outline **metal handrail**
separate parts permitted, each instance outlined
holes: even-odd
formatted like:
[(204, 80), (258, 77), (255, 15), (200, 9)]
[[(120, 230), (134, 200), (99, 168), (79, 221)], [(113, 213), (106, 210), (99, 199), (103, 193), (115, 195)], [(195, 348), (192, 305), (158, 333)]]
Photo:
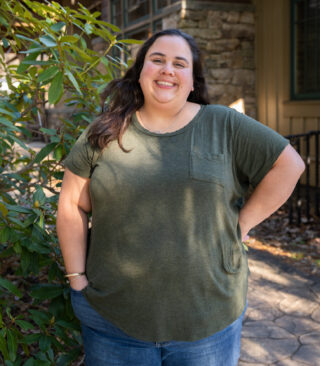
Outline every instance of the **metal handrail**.
[[(294, 223), (294, 212), (296, 212), (296, 221), (300, 226), (303, 210), (304, 208), (306, 220), (310, 221), (312, 211), (315, 216), (320, 217), (320, 181), (319, 172), (320, 158), (319, 149), (320, 131), (313, 130), (306, 133), (294, 134), (284, 136), (289, 140), (292, 145), (302, 157), (304, 160), (306, 165), (306, 169), (304, 174), (306, 183), (302, 186), (300, 177), (296, 187), (288, 202), (289, 206), (289, 219), (290, 223)], [(310, 179), (311, 167), (311, 162), (312, 158), (310, 152), (312, 143), (314, 143), (315, 149), (314, 159), (315, 163), (315, 180), (314, 185), (311, 185)], [(305, 141), (305, 145), (302, 149), (302, 141)]]

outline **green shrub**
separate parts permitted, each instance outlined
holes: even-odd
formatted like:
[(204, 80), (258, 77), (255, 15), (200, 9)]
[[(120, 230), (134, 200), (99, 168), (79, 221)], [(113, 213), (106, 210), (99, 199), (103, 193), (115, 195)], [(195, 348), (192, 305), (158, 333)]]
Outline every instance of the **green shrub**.
[[(109, 82), (127, 66), (119, 60), (111, 56), (112, 49), (120, 49), (125, 52), (124, 45), (138, 42), (117, 39), (118, 28), (98, 19), (99, 13), (91, 13), (80, 4), (78, 9), (71, 9), (54, 2), (41, 3), (27, 0), (20, 1), (10, 0), (0, 2), (0, 82), (8, 87), (8, 91), (2, 90), (0, 101), (0, 254), (1, 261), (0, 280), (0, 363), (8, 366), (19, 365), (70, 365), (81, 357), (81, 340), (78, 322), (75, 318), (70, 304), (69, 287), (64, 278), (64, 268), (55, 230), (55, 220), (59, 190), (63, 174), (62, 161), (79, 135), (100, 111), (99, 94)], [(61, 118), (58, 129), (45, 128), (46, 108), (59, 103), (68, 108), (70, 117)], [(46, 143), (38, 152), (30, 147), (27, 142), (40, 133)], [(102, 54), (92, 49), (90, 39), (100, 36), (105, 42), (105, 50)], [(11, 55), (18, 56), (19, 62), (10, 62)]]

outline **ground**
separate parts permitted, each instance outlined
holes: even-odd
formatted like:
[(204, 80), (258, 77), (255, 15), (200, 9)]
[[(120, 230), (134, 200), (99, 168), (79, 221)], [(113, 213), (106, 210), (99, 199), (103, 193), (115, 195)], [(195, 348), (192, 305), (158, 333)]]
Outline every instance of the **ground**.
[(250, 238), (246, 243), (250, 252), (250, 247), (254, 249), (267, 251), (272, 254), (279, 257), (291, 264), (304, 273), (315, 275), (320, 275), (320, 218), (314, 217), (308, 222), (303, 217), (300, 227), (296, 224), (290, 224), (286, 207), (283, 207), (262, 223), (255, 228), (251, 230), (249, 234)]

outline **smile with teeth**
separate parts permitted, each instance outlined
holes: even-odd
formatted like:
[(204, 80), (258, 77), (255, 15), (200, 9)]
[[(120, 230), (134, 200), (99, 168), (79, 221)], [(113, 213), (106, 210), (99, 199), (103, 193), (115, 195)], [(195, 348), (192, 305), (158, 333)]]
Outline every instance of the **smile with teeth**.
[(171, 87), (175, 86), (175, 84), (170, 82), (164, 81), (156, 81), (156, 84), (160, 86), (164, 86)]

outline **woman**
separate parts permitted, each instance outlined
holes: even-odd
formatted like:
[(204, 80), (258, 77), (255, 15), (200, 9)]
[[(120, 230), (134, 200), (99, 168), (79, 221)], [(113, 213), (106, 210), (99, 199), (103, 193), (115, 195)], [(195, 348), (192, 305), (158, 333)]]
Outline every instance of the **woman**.
[[(105, 94), (108, 101), (108, 108), (80, 137), (65, 162), (66, 168), (59, 203), (57, 226), (59, 239), (71, 288), (72, 302), (76, 315), (81, 321), (87, 365), (234, 366), (239, 360), (241, 327), (246, 305), (248, 267), (246, 255), (241, 243), (250, 229), (269, 216), (287, 200), (304, 168), (304, 162), (286, 140), (275, 132), (250, 118), (224, 106), (209, 105), (198, 49), (192, 37), (178, 30), (166, 30), (153, 35), (141, 48), (133, 65), (122, 79), (111, 82)], [(89, 249), (86, 247), (87, 227), (87, 215), (92, 211), (92, 232)], [(254, 191), (243, 206), (242, 199), (250, 185), (254, 186)]]

